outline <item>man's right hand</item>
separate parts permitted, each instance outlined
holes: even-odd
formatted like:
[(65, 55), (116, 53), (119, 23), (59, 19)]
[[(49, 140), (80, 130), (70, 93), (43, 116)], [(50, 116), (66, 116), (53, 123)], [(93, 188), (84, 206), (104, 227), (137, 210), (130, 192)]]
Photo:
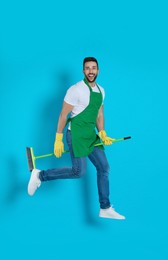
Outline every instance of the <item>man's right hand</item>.
[(63, 152), (64, 152), (64, 144), (62, 140), (63, 138), (63, 134), (61, 133), (56, 133), (56, 137), (54, 145), (54, 153), (57, 158), (60, 158), (61, 157)]

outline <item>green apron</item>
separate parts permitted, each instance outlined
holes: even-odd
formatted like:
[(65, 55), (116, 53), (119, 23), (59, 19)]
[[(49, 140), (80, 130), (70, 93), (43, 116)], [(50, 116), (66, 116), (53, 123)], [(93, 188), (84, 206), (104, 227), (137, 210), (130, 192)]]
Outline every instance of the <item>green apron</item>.
[[(84, 80), (85, 84), (89, 87), (90, 93), (90, 98), (89, 105), (80, 113), (76, 116), (69, 119), (71, 123), (71, 128), (72, 144), (75, 158), (76, 157), (83, 157), (87, 156), (93, 151), (94, 147), (94, 145), (100, 143), (100, 139), (98, 135), (96, 133), (96, 122), (98, 114), (99, 108), (101, 107), (103, 98), (102, 99), (102, 94), (99, 87), (97, 86), (99, 90), (99, 94), (98, 92), (93, 92), (85, 78)], [(104, 147), (102, 146), (98, 146), (99, 148), (104, 149)]]

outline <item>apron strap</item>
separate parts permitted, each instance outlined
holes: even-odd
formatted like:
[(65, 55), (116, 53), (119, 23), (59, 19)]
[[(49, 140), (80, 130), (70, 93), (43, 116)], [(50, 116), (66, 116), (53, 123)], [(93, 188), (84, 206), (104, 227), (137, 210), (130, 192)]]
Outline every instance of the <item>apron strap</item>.
[[(92, 93), (93, 91), (88, 82), (85, 77), (84, 80), (85, 83), (89, 88)], [(97, 83), (95, 83), (100, 93), (102, 94), (102, 93)]]
[[(89, 88), (90, 92), (94, 92), (93, 91), (88, 82), (85, 77), (83, 81), (85, 82), (85, 83)], [(66, 126), (65, 124), (66, 127), (68, 123), (71, 122), (72, 119), (73, 118), (69, 117), (66, 122)], [(96, 83), (96, 85), (98, 88), (101, 95), (102, 95), (102, 93), (98, 85)]]

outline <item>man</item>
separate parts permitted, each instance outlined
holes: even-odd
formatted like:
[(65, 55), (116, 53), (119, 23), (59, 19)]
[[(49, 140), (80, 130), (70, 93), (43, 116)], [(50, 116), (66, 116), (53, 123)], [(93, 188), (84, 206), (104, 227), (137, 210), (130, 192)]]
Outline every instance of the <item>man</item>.
[[(69, 88), (65, 96), (63, 106), (59, 118), (57, 128), (56, 137), (54, 145), (54, 153), (57, 158), (61, 157), (64, 151), (63, 136), (63, 131), (67, 123), (69, 123), (66, 138), (69, 147), (72, 163), (72, 167), (68, 167), (45, 170), (39, 171), (41, 170), (34, 169), (31, 174), (30, 180), (28, 186), (28, 194), (32, 196), (43, 181), (47, 181), (57, 179), (71, 179), (80, 177), (86, 172), (86, 161), (87, 156), (96, 168), (97, 172), (97, 183), (100, 207), (99, 217), (118, 219), (125, 219), (125, 217), (117, 213), (111, 206), (109, 198), (109, 165), (105, 154), (103, 145), (98, 145), (102, 141), (104, 145), (111, 145), (113, 140), (113, 139), (107, 136), (104, 127), (103, 101), (105, 96), (104, 89), (96, 83), (96, 79), (99, 72), (98, 61), (93, 57), (86, 57), (83, 62), (83, 66), (84, 80), (81, 81)], [(70, 117), (67, 121), (68, 114), (71, 113)], [(98, 131), (96, 135), (96, 127)]]

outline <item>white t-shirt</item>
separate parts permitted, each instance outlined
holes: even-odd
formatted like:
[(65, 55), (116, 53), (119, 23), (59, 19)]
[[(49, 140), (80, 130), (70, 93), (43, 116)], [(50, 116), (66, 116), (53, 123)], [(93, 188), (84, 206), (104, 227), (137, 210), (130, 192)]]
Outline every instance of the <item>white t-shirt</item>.
[[(64, 98), (64, 101), (69, 104), (73, 106), (74, 106), (72, 111), (71, 113), (71, 117), (73, 117), (77, 115), (83, 111), (89, 104), (90, 98), (90, 92), (89, 87), (85, 84), (86, 83), (82, 80), (69, 88)], [(105, 92), (104, 89), (100, 86), (98, 85), (101, 91), (103, 99), (103, 101), (105, 96)], [(99, 90), (97, 86), (95, 84), (95, 87), (92, 87), (92, 91), (95, 92), (99, 92)]]

